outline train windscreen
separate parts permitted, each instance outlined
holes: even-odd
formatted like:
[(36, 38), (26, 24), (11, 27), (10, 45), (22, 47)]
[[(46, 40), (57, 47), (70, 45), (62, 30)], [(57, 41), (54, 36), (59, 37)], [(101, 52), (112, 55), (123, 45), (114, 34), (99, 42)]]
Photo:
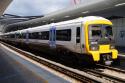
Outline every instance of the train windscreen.
[(113, 34), (112, 30), (112, 26), (110, 25), (105, 25), (97, 24), (95, 25), (89, 25), (89, 40), (90, 44), (109, 44), (114, 42)]

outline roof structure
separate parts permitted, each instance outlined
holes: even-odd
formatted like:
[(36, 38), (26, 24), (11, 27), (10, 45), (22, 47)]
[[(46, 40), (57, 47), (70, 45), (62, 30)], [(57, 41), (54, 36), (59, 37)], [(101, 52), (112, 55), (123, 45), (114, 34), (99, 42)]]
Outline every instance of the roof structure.
[(48, 14), (43, 17), (37, 18), (38, 19), (33, 19), (28, 21), (22, 22), (11, 24), (7, 26), (6, 31), (14, 30), (19, 29), (23, 29), (24, 25), (26, 29), (26, 25), (28, 27), (33, 26), (37, 26), (51, 23), (55, 22), (54, 23), (56, 22), (72, 19), (80, 17), (91, 16), (102, 16), (107, 18), (112, 19), (123, 17), (125, 17), (125, 11), (122, 10), (125, 10), (125, 0), (95, 0), (91, 2), (87, 2), (79, 5), (76, 5), (73, 7), (61, 10), (59, 10), (59, 11)]
[(5, 10), (12, 1), (13, 0), (0, 0), (0, 17), (4, 12)]
[(42, 16), (20, 16), (8, 14), (5, 14), (1, 16), (0, 19), (0, 26), (1, 24), (0, 31), (6, 30), (5, 29), (7, 25), (20, 22), (24, 22), (29, 20), (39, 18), (44, 16), (40, 15)]

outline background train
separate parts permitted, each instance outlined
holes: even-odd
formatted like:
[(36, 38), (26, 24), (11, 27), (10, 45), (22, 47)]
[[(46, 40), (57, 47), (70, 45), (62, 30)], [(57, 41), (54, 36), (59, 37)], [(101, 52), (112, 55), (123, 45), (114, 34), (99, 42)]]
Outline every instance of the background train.
[(31, 27), (27, 29), (19, 30), (5, 33), (2, 35), (1, 36), (1, 40), (7, 42), (12, 42), (13, 44), (24, 45), (28, 47), (26, 48), (33, 48), (39, 50), (55, 55), (55, 54), (60, 57), (63, 56), (67, 56), (71, 58), (70, 62), (72, 59), (72, 57), (74, 57), (78, 60), (75, 61), (83, 62), (84, 64), (84, 61), (92, 62), (96, 63), (100, 62), (104, 64), (109, 65), (115, 60), (116, 60), (118, 56), (118, 52), (115, 48), (114, 43), (114, 39), (112, 31), (112, 23), (108, 20), (102, 17), (94, 16), (87, 16), (89, 17), (79, 18), (72, 20), (56, 23), (49, 24), (36, 27)]

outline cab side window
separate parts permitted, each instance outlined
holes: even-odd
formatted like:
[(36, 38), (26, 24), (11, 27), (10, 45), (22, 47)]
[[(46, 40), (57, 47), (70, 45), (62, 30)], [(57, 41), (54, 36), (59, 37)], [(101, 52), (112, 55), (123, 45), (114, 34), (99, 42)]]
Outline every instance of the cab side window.
[(77, 27), (76, 32), (76, 43), (80, 43), (80, 27)]

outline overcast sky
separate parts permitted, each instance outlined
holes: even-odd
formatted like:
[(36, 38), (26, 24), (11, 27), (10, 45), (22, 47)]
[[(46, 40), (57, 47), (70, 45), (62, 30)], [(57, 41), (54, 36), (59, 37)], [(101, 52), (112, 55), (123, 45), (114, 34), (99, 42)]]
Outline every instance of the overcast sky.
[(67, 8), (70, 6), (72, 6), (72, 0), (13, 0), (11, 4), (9, 6), (5, 12), (6, 13), (17, 15), (25, 16), (40, 15), (47, 14), (51, 12), (56, 11), (60, 9)]

